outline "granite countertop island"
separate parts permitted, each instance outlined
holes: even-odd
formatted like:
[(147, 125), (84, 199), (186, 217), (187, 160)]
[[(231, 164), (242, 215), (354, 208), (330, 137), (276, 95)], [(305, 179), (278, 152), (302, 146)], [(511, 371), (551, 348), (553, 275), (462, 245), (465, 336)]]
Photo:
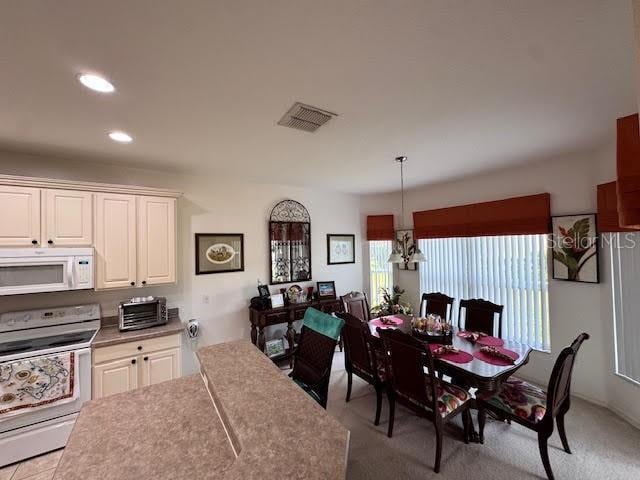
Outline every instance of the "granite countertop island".
[(89, 478), (104, 480), (149, 478), (154, 480), (229, 479), (345, 479), (349, 441), (349, 432), (296, 385), (249, 341), (237, 341), (206, 347), (198, 351), (202, 375), (194, 375), (85, 403), (80, 413), (54, 477), (55, 480), (77, 480)]

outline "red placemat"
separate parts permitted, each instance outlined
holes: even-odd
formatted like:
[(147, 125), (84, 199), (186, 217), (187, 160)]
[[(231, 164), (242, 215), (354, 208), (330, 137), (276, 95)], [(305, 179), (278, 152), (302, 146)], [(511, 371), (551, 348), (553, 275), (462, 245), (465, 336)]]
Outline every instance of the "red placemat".
[[(478, 351), (474, 353), (475, 357), (485, 362), (493, 365), (504, 366), (508, 366), (513, 365), (513, 363), (478, 350)], [(513, 351), (500, 347), (494, 347), (502, 353), (510, 357), (515, 361), (519, 358), (519, 354)]]
[(395, 316), (389, 316), (385, 318), (390, 321), (394, 323), (392, 324), (386, 324), (382, 323), (381, 318), (377, 318), (371, 321), (371, 324), (375, 326), (375, 327), (386, 328), (392, 328), (396, 326), (404, 324), (403, 323), (403, 319)]
[(502, 339), (495, 337), (491, 336), (488, 336), (484, 337), (480, 337), (477, 341), (476, 343), (481, 345), (488, 346), (501, 347), (504, 345), (504, 341)]
[(437, 344), (429, 344), (430, 351), (440, 359), (457, 363), (467, 363), (473, 360), (473, 356), (470, 354), (461, 350), (456, 353), (448, 353), (437, 355), (434, 352), (443, 345)]

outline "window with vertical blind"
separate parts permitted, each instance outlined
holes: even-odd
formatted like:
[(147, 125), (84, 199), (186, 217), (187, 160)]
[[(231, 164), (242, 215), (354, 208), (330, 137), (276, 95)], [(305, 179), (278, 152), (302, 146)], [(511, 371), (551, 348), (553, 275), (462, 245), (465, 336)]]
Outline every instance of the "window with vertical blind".
[(381, 303), (382, 299), (381, 288), (393, 289), (393, 266), (388, 260), (393, 248), (393, 242), (389, 240), (375, 240), (369, 242), (370, 287), (370, 304), (372, 307)]
[(420, 239), (418, 245), (428, 260), (420, 266), (420, 286), (423, 293), (439, 291), (455, 298), (454, 323), (457, 321), (459, 299), (481, 298), (504, 306), (502, 331), (504, 338), (527, 344), (538, 350), (550, 351), (550, 337), (548, 299), (548, 235), (542, 234), (473, 237)]
[(615, 345), (616, 349), (615, 364), (616, 374), (634, 382), (640, 384), (640, 351), (637, 347), (640, 336), (640, 317), (638, 313), (640, 306), (640, 233), (613, 233), (605, 235), (605, 241), (609, 241), (612, 271), (612, 288), (614, 313)]

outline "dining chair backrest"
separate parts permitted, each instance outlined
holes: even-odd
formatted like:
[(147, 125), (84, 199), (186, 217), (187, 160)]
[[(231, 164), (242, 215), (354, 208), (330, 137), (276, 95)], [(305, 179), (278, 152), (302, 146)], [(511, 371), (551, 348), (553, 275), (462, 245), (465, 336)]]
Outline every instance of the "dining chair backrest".
[[(419, 341), (410, 335), (396, 329), (387, 329), (377, 328), (378, 332), (388, 353), (387, 360), (387, 376), (394, 393), (411, 401), (425, 406), (436, 412), (436, 390), (437, 382), (433, 365), (433, 358), (431, 353), (424, 343)], [(424, 369), (426, 365), (428, 371), (425, 376)]]
[(370, 319), (370, 313), (369, 306), (366, 294), (361, 292), (352, 292), (348, 294), (340, 297), (345, 312), (349, 313), (364, 322), (368, 322)]
[(327, 314), (311, 307), (306, 310), (296, 352), (291, 377), (308, 385), (321, 384), (320, 391), (316, 392), (326, 406), (326, 393), (332, 362), (337, 341), (343, 327), (344, 320)]
[[(502, 338), (502, 315), (504, 307), (482, 299), (464, 299), (460, 301), (458, 319), (458, 328), (469, 331), (482, 332), (494, 336), (496, 335), (496, 320), (497, 322), (497, 337)], [(463, 309), (464, 311), (464, 323), (463, 320)]]
[(373, 377), (375, 373), (370, 345), (367, 344), (367, 333), (371, 336), (368, 324), (363, 322), (350, 313), (344, 312), (336, 314), (345, 321), (342, 332), (345, 354), (345, 360), (360, 370), (365, 372)]
[(578, 351), (584, 341), (590, 338), (587, 333), (581, 333), (570, 346), (565, 347), (560, 353), (555, 363), (550, 379), (547, 391), (547, 408), (546, 415), (550, 415), (553, 419), (565, 407), (565, 403), (569, 398), (573, 369)]
[(451, 317), (451, 312), (453, 307), (454, 298), (450, 297), (445, 294), (438, 292), (432, 293), (423, 293), (422, 295), (420, 307), (420, 315), (425, 317), (429, 314), (434, 314), (439, 316), (446, 321), (450, 321)]

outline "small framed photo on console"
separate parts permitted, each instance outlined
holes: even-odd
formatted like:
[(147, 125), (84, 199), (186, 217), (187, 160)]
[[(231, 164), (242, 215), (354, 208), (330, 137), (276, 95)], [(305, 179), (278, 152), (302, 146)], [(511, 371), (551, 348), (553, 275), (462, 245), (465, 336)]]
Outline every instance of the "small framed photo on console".
[(271, 307), (274, 308), (279, 308), (284, 306), (284, 297), (282, 293), (278, 293), (280, 294), (275, 294), (270, 296), (271, 302)]
[(327, 281), (325, 282), (317, 282), (317, 290), (319, 299), (336, 299), (335, 281)]
[(259, 297), (263, 298), (271, 296), (270, 295), (270, 293), (268, 285), (261, 285), (263, 284), (259, 285), (258, 286)]
[(272, 358), (285, 353), (285, 348), (284, 344), (283, 339), (274, 339), (266, 342), (265, 345), (265, 354), (270, 358)]

